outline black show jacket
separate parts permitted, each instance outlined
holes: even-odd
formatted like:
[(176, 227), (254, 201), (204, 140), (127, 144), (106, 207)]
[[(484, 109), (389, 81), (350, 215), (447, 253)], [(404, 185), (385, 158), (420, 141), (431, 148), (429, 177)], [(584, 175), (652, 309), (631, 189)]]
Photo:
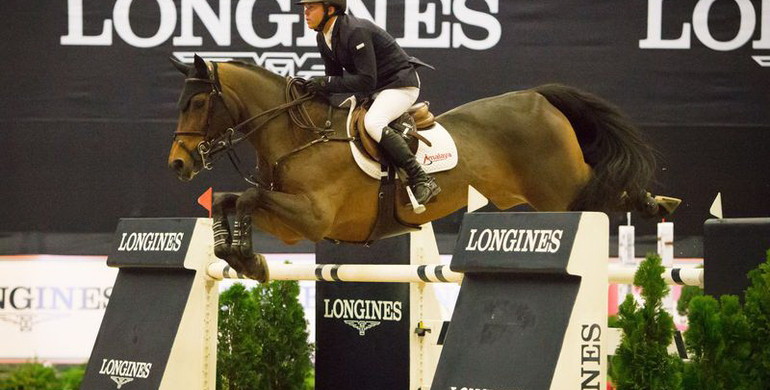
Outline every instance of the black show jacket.
[(331, 40), (332, 50), (327, 47), (322, 31), (317, 34), (317, 41), (325, 66), (326, 75), (330, 76), (327, 91), (333, 93), (362, 93), (369, 94), (386, 89), (405, 87), (419, 87), (419, 81), (413, 63), (425, 65), (407, 54), (386, 31), (370, 21), (349, 15), (339, 15), (333, 28)]

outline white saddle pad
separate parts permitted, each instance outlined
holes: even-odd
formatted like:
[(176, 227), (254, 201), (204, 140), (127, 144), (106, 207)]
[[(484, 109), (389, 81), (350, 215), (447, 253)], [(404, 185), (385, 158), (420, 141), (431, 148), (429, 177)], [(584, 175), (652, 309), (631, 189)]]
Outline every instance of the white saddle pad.
[[(452, 138), (443, 126), (436, 121), (433, 126), (427, 129), (420, 131), (420, 134), (430, 141), (433, 146), (429, 146), (422, 142), (418, 142), (418, 149), (415, 155), (416, 159), (427, 173), (432, 173), (450, 170), (456, 166), (458, 162), (458, 156), (456, 146)], [(359, 168), (372, 178), (379, 180), (382, 175), (380, 163), (372, 159), (364, 153), (351, 141), (350, 144), (352, 154)], [(340, 106), (350, 104), (346, 127), (348, 136), (351, 136), (351, 132), (352, 114), (357, 104), (356, 97), (352, 96), (343, 102)]]

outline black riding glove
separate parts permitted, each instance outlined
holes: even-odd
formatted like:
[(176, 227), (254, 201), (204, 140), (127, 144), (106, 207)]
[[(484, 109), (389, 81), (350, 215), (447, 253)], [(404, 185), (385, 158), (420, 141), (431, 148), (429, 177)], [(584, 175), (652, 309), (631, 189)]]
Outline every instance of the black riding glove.
[(317, 76), (311, 78), (306, 84), (306, 88), (308, 92), (315, 94), (320, 93), (326, 93), (328, 88), (328, 77), (325, 76), (321, 77)]

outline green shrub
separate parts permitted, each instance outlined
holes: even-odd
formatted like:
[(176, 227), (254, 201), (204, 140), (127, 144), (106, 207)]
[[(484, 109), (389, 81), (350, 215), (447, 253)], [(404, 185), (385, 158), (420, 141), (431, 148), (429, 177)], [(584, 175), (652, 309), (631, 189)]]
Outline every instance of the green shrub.
[(747, 369), (750, 365), (751, 345), (749, 338), (749, 324), (743, 312), (738, 297), (724, 294), (719, 301), (710, 296), (699, 296), (692, 299), (689, 306), (689, 328), (684, 334), (690, 361), (684, 368), (684, 388), (696, 390), (718, 390), (725, 389), (738, 390), (751, 389), (747, 375)]
[(225, 390), (234, 389), (289, 390), (313, 388), (311, 355), (312, 347), (307, 341), (306, 323), (302, 306), (298, 302), (299, 282), (272, 282), (259, 285), (248, 291), (242, 284), (235, 284), (220, 295), (219, 323), (217, 388)]
[(39, 362), (32, 362), (13, 366), (8, 366), (11, 368), (4, 375), (0, 376), (0, 390), (75, 390), (79, 388), (84, 372), (84, 366), (76, 366), (60, 370), (53, 366), (45, 365)]
[(688, 316), (688, 308), (691, 300), (696, 297), (704, 295), (704, 291), (701, 287), (695, 286), (682, 286), (680, 296), (677, 302), (677, 311), (679, 315), (684, 316)]
[(0, 389), (5, 390), (58, 390), (58, 381), (56, 369), (52, 367), (44, 365), (40, 363), (35, 362), (31, 363), (22, 364), (12, 370), (7, 378), (0, 380)]
[(738, 297), (727, 295), (720, 297), (719, 301), (712, 297), (706, 296), (693, 298), (689, 305), (689, 330), (684, 334), (691, 361), (685, 368), (684, 379), (685, 389), (696, 389), (767, 390), (770, 385), (770, 250), (766, 262), (748, 274), (751, 284), (745, 292), (745, 307), (741, 307)]
[(750, 331), (750, 341), (752, 349), (748, 375), (753, 384), (752, 389), (770, 389), (770, 249), (766, 255), (767, 261), (749, 273), (750, 285), (745, 294), (745, 313)]
[(85, 364), (84, 365), (71, 367), (61, 372), (60, 378), (61, 382), (61, 390), (78, 390), (83, 379), (85, 372)]
[(661, 275), (664, 270), (659, 255), (648, 254), (635, 275), (634, 284), (642, 288), (641, 295), (645, 303), (640, 307), (632, 295), (628, 295), (619, 307), (617, 324), (623, 331), (621, 342), (612, 359), (610, 367), (610, 375), (617, 390), (677, 390), (681, 384), (681, 362), (677, 356), (668, 354), (667, 347), (672, 341), (675, 328), (673, 318), (662, 308), (662, 299), (670, 292)]
[(621, 344), (611, 361), (610, 373), (619, 390), (632, 389), (738, 390), (770, 390), (770, 249), (767, 253), (767, 261), (749, 273), (750, 284), (745, 293), (745, 304), (742, 308), (738, 296), (727, 295), (716, 298), (704, 295), (699, 288), (686, 288), (678, 305), (678, 312), (688, 314), (689, 329), (684, 334), (689, 361), (683, 365), (676, 357), (667, 355), (666, 348), (671, 342), (674, 329), (670, 316), (660, 308), (660, 299), (669, 291), (660, 275), (664, 271), (657, 256), (649, 255), (641, 265), (635, 277), (634, 284), (642, 287), (645, 304), (641, 309), (629, 295), (620, 307), (617, 323), (624, 333)]

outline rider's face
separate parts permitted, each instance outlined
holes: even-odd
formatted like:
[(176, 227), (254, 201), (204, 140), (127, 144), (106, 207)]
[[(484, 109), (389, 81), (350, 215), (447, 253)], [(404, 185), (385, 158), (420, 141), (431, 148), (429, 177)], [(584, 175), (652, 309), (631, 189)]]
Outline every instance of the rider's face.
[(323, 19), (324, 15), (324, 8), (322, 3), (309, 3), (304, 5), (304, 15), (307, 26), (311, 29), (316, 29)]

